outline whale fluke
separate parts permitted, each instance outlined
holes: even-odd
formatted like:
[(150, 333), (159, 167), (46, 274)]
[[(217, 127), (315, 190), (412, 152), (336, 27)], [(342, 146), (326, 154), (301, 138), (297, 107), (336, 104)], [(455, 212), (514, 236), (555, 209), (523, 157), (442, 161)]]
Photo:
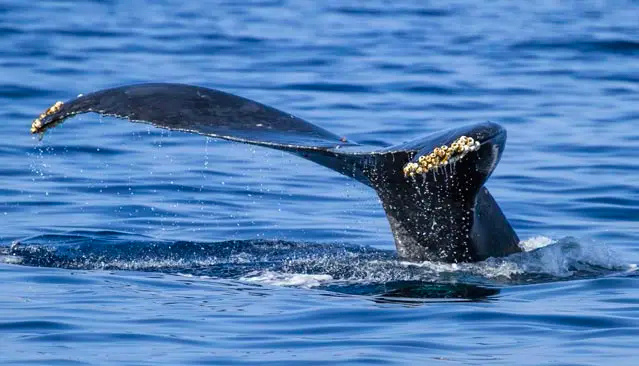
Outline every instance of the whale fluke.
[(412, 261), (427, 260), (453, 262), (476, 261), (506, 255), (520, 251), (517, 236), (488, 190), (483, 186), (500, 159), (506, 140), (506, 132), (500, 125), (488, 122), (446, 130), (394, 146), (370, 148), (355, 143), (299, 118), (251, 100), (216, 90), (181, 84), (156, 83), (132, 85), (103, 90), (80, 96), (65, 103), (57, 102), (32, 122), (31, 133), (41, 133), (75, 115), (90, 112), (127, 119), (133, 122), (148, 123), (161, 128), (188, 132), (287, 151), (339, 172), (375, 189), (387, 214), (400, 258)]

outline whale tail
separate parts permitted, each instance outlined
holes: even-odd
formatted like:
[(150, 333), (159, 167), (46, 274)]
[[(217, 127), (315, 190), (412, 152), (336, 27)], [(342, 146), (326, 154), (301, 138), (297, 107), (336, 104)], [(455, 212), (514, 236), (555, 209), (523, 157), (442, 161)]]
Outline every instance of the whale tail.
[(212, 89), (180, 84), (157, 83), (133, 85), (103, 90), (82, 96), (64, 103), (58, 102), (33, 121), (31, 133), (41, 133), (75, 115), (92, 112), (148, 124), (167, 129), (188, 132), (287, 151), (351, 177), (375, 189), (383, 205), (393, 232), (399, 257), (412, 261), (437, 260), (453, 262), (482, 260), (491, 256), (501, 256), (519, 251), (517, 236), (489, 192), (483, 185), (496, 166), (503, 150), (506, 134), (500, 126), (492, 123), (485, 123), (448, 130), (398, 145), (370, 150), (308, 122), (268, 106), (240, 97)]

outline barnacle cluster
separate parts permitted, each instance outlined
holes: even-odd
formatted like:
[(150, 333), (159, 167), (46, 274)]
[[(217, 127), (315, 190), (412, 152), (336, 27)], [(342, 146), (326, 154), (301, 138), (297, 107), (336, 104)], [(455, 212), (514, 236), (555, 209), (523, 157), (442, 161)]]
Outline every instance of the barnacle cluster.
[(423, 155), (418, 158), (418, 162), (408, 162), (403, 168), (404, 175), (407, 177), (417, 174), (425, 174), (431, 170), (445, 165), (452, 161), (458, 160), (471, 151), (476, 151), (481, 144), (470, 137), (465, 136), (461, 136), (453, 142), (450, 146), (445, 145), (435, 148), (429, 155)]
[(59, 112), (64, 102), (58, 101), (55, 104), (50, 107), (37, 118), (33, 121), (31, 128), (31, 133), (36, 133), (41, 130), (43, 126), (42, 121), (46, 116)]

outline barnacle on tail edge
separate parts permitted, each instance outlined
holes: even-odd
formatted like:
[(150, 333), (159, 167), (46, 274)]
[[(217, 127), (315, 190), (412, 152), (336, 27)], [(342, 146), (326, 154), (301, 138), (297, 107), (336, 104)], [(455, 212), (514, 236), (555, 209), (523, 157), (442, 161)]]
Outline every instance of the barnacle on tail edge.
[(403, 166), (403, 172), (406, 177), (413, 176), (416, 174), (425, 174), (432, 170), (445, 165), (452, 161), (459, 160), (469, 152), (476, 151), (481, 144), (470, 137), (465, 136), (461, 136), (450, 145), (451, 146), (444, 145), (435, 148), (432, 152), (427, 155), (423, 155), (418, 158), (418, 162), (410, 162)]
[(37, 118), (33, 121), (31, 128), (31, 133), (35, 133), (42, 132), (44, 126), (42, 122), (43, 119), (48, 116), (57, 112), (59, 112), (64, 102), (58, 101), (55, 104), (50, 107)]

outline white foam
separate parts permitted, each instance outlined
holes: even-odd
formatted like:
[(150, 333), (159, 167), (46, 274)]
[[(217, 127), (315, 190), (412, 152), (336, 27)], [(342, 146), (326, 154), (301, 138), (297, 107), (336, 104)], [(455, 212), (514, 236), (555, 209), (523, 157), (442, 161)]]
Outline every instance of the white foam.
[(207, 280), (216, 279), (216, 277), (209, 276), (205, 275), (195, 275), (187, 273), (183, 273), (179, 272), (180, 273), (176, 273), (176, 275), (181, 277), (190, 278), (202, 279)]
[(23, 260), (22, 257), (13, 255), (0, 255), (0, 263), (11, 264), (21, 264)]
[(453, 273), (458, 272), (472, 274), (487, 278), (510, 278), (514, 275), (523, 273), (525, 271), (516, 263), (505, 260), (505, 261), (489, 261), (474, 263), (461, 263), (455, 264), (440, 262), (428, 262), (428, 261), (419, 263), (407, 262), (399, 262), (402, 266), (407, 267), (414, 266), (431, 270), (436, 274)]
[(536, 236), (526, 240), (520, 241), (519, 245), (521, 249), (527, 252), (536, 249), (547, 246), (551, 244), (556, 243), (556, 241), (550, 238), (543, 236)]
[(277, 286), (310, 288), (319, 286), (322, 284), (333, 280), (333, 277), (329, 275), (322, 275), (320, 274), (316, 275), (306, 274), (284, 273), (268, 271), (263, 272), (254, 272), (243, 277), (239, 280), (253, 283), (257, 283)]

